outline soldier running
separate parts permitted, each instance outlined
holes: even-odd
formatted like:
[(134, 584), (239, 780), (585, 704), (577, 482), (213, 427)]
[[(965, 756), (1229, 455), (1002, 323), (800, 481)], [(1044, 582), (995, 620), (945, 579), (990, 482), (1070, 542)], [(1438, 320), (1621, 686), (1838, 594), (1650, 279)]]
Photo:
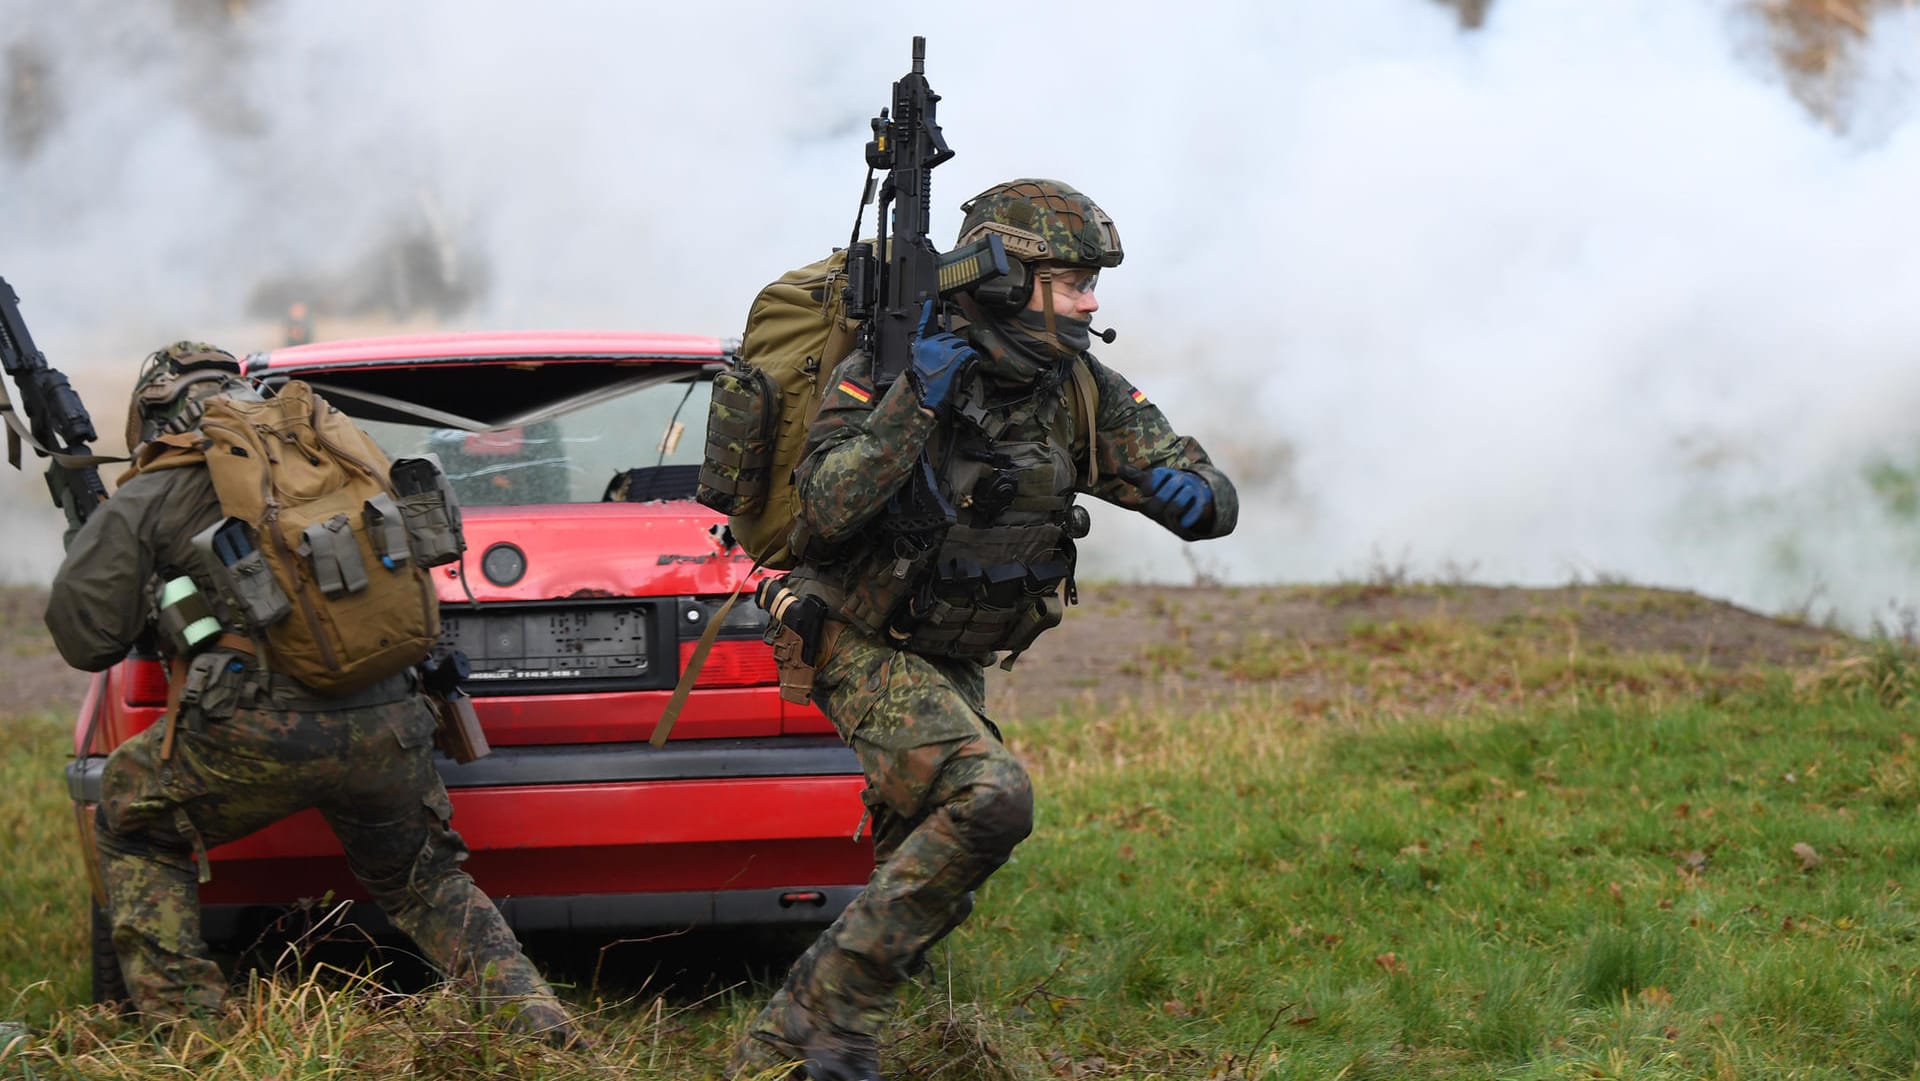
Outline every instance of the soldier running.
[(882, 391), (864, 352), (850, 355), (832, 375), (798, 472), (800, 563), (784, 582), (795, 594), (823, 601), (830, 619), (814, 650), (813, 697), (863, 763), (878, 866), (864, 891), (799, 959), (734, 1051), (736, 1078), (797, 1061), (814, 1081), (867, 1081), (878, 1077), (877, 1040), (899, 989), (933, 946), (968, 916), (974, 893), (1033, 828), (1033, 787), (985, 710), (985, 666), (1023, 651), (1074, 602), (1074, 540), (1088, 532), (1082, 493), (1143, 513), (1187, 541), (1225, 536), (1237, 522), (1236, 491), (1195, 440), (1179, 435), (1139, 389), (1088, 354), (1099, 273), (1121, 263), (1123, 252), (1113, 222), (1087, 197), (1057, 180), (1023, 179), (995, 186), (965, 204), (960, 245), (997, 234), (1020, 266), (1023, 287), (961, 296), (952, 332), (920, 335), (907, 374)]

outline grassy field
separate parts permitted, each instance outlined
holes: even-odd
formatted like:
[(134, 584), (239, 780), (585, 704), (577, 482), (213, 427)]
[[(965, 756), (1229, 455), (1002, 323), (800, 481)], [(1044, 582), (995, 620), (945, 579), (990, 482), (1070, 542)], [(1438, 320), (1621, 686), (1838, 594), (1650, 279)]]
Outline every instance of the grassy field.
[[(0, 1011), (0, 1019), (28, 1017), (41, 1022), (64, 1005), (85, 1001), (88, 991), (83, 942), (87, 915), (84, 870), (76, 844), (76, 827), (61, 770), (71, 751), (70, 721), (49, 715), (37, 715), (0, 721), (0, 822), (5, 822), (5, 861), (0, 867)], [(75, 958), (74, 964), (48, 963), (51, 958)]]
[[(1795, 669), (1704, 664), (1688, 649), (1586, 652), (1550, 628), (1431, 619), (1354, 622), (1335, 643), (1255, 639), (1186, 656), (1144, 651), (1124, 664), (1235, 673), (1245, 692), (1202, 711), (1110, 709), (1019, 721), (1012, 730), (1041, 790), (1037, 833), (981, 893), (975, 914), (906, 999), (883, 1060), (894, 1081), (1038, 1078), (1920, 1078), (1920, 766), (1911, 725), (1919, 669), (1906, 647), (1881, 643)], [(0, 1064), (0, 1075), (43, 1077), (710, 1077), (765, 988), (718, 975), (657, 996), (640, 982), (598, 984), (589, 965), (571, 992), (603, 1042), (596, 1053), (559, 1052), (493, 1033), (450, 995), (394, 996), (354, 979), (293, 977), (244, 989), (236, 1015), (209, 1032), (159, 1043), (85, 1008), (82, 894), (60, 774), (63, 723), (47, 716), (0, 722), (0, 796), (11, 839), (0, 877), (0, 1013), (33, 1029)], [(1271, 689), (1305, 665), (1340, 691), (1307, 697)]]

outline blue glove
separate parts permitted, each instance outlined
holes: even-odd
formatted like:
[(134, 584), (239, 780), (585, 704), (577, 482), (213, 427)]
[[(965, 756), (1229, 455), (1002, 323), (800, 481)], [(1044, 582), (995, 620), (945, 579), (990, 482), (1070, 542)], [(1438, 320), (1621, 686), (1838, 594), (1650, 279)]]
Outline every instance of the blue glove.
[(1212, 507), (1213, 495), (1207, 483), (1195, 473), (1166, 467), (1156, 467), (1148, 473), (1144, 487), (1148, 499), (1145, 510), (1149, 516), (1167, 526), (1189, 532), (1202, 521)]
[(956, 382), (979, 355), (977, 351), (959, 335), (949, 332), (926, 335), (934, 304), (929, 301), (924, 304), (921, 318), (913, 340), (911, 369), (921, 405), (938, 413), (944, 405)]

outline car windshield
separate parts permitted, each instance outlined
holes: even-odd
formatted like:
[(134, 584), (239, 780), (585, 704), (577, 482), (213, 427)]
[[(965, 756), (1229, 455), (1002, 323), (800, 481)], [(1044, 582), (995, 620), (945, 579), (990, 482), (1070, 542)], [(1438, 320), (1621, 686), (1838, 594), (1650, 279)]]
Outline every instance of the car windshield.
[(463, 506), (484, 506), (691, 498), (702, 455), (710, 381), (703, 373), (668, 382), (652, 382), (614, 397), (606, 397), (523, 424), (475, 430), (392, 419), (392, 410), (383, 411), (388, 419), (369, 419), (358, 401), (329, 397), (359, 422), (391, 458), (436, 454)]

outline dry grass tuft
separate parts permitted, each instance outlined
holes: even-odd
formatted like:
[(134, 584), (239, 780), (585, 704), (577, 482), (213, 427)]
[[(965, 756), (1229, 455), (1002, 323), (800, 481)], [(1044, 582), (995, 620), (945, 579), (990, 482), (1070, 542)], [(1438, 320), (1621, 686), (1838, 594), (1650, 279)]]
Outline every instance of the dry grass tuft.
[(1883, 636), (1868, 643), (1865, 651), (1843, 657), (1797, 675), (1794, 682), (1797, 696), (1804, 701), (1835, 697), (1860, 701), (1871, 701), (1892, 708), (1920, 701), (1920, 646), (1911, 641)]
[(0, 1061), (0, 1073), (15, 1076), (119, 1081), (169, 1075), (216, 1081), (246, 1081), (298, 1077), (307, 1079), (400, 1077), (462, 1081), (501, 1077), (663, 1077), (684, 1075), (684, 1060), (663, 1074), (649, 1046), (632, 1043), (614, 1050), (559, 1050), (537, 1037), (506, 1031), (495, 1017), (478, 1014), (472, 1001), (446, 988), (417, 995), (396, 994), (383, 988), (372, 976), (320, 966), (300, 979), (258, 978), (231, 1000), (223, 1016), (152, 1031), (104, 1007), (79, 1008), (59, 1015), (48, 1030), (18, 1041)]
[(883, 1057), (888, 1077), (933, 1081), (1017, 1081), (1023, 1075), (1014, 1068), (1014, 1061), (1024, 1057), (1008, 1052), (1024, 1044), (1019, 1035), (975, 1003), (956, 1003), (942, 996), (895, 1024)]

